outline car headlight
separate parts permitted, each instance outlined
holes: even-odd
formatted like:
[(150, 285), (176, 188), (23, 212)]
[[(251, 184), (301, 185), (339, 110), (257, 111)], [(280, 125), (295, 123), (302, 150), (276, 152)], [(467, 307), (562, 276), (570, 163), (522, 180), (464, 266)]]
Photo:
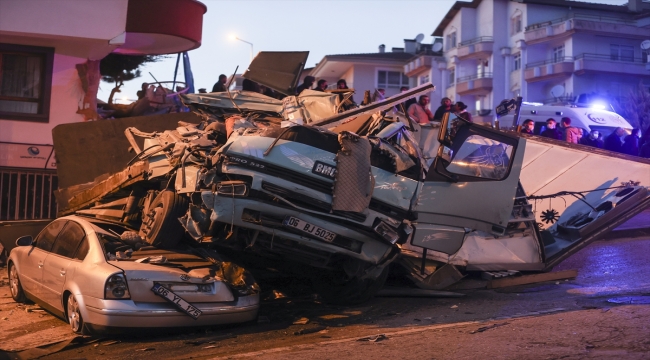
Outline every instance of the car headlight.
[(242, 181), (236, 180), (234, 181), (222, 181), (216, 185), (216, 191), (218, 195), (233, 196), (243, 197), (248, 195), (248, 187), (246, 183)]
[(121, 273), (117, 273), (110, 276), (107, 280), (105, 286), (104, 299), (130, 299), (130, 295), (128, 287), (125, 276)]

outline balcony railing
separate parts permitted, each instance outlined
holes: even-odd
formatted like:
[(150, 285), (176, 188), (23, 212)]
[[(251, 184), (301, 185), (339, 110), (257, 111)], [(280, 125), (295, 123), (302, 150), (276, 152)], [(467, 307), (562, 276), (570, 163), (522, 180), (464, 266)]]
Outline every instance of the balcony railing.
[(57, 189), (58, 183), (58, 179), (55, 171), (30, 171), (3, 169), (0, 173), (0, 220), (21, 220), (52, 219), (56, 218), (57, 210), (57, 206), (53, 191)]
[(541, 61), (526, 64), (526, 68), (531, 68), (545, 65), (550, 64), (566, 62), (570, 62), (574, 61), (574, 57), (561, 57), (557, 58)]
[(638, 64), (647, 63), (647, 59), (639, 57), (636, 58), (632, 57), (625, 57), (618, 55), (606, 54), (602, 54), (584, 53), (579, 55), (575, 56), (575, 60), (585, 59), (586, 60), (592, 60), (611, 61), (629, 63), (634, 63)]
[(494, 77), (492, 73), (484, 72), (485, 73), (481, 73), (462, 77), (457, 78), (457, 82), (459, 83), (478, 79), (490, 78)]
[(532, 24), (526, 27), (525, 26), (525, 31), (535, 30), (541, 28), (548, 26), (554, 25), (571, 19), (584, 20), (603, 22), (618, 24), (631, 25), (635, 25), (636, 22), (633, 20), (617, 18), (618, 17), (601, 16), (582, 14), (572, 14), (564, 17), (548, 21)]
[(483, 37), (479, 37), (461, 42), (458, 45), (458, 47), (461, 47), (473, 44), (485, 42), (492, 42), (494, 41), (493, 37), (489, 36), (481, 36)]

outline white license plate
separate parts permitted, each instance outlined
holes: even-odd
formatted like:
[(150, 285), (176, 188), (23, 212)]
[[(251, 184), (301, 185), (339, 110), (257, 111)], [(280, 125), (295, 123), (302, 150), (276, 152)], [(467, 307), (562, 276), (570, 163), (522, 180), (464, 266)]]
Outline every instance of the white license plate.
[(303, 220), (291, 216), (287, 216), (282, 223), (286, 226), (294, 228), (304, 232), (328, 242), (332, 242), (336, 238), (336, 234), (332, 232), (317, 226), (309, 223)]
[(163, 286), (159, 284), (154, 284), (151, 290), (157, 295), (162, 297), (176, 306), (180, 310), (188, 315), (196, 320), (203, 312), (197, 308), (183, 299), (179, 296), (170, 290)]

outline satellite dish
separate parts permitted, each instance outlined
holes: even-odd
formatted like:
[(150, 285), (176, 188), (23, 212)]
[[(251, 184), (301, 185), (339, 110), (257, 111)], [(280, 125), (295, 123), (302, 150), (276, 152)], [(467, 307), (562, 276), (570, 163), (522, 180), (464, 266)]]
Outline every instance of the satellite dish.
[(646, 40), (642, 42), (640, 46), (642, 50), (646, 50), (650, 49), (650, 40)]
[(564, 95), (565, 90), (564, 86), (560, 85), (555, 85), (550, 91), (551, 95), (554, 97), (560, 97), (563, 95)]
[(434, 52), (438, 52), (442, 50), (443, 46), (444, 45), (440, 42), (435, 42), (432, 47), (432, 49)]
[(424, 34), (421, 33), (417, 35), (415, 39), (416, 43), (421, 43), (424, 38)]

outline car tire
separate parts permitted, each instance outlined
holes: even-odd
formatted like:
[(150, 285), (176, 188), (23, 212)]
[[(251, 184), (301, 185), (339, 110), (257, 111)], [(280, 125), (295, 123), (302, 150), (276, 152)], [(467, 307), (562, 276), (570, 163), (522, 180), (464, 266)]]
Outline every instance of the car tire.
[(66, 315), (72, 331), (77, 334), (86, 335), (90, 333), (87, 330), (86, 325), (81, 314), (79, 305), (73, 294), (69, 294), (67, 298), (66, 305)]
[(13, 300), (19, 303), (23, 303), (27, 300), (21, 284), (19, 278), (18, 272), (14, 264), (11, 261), (8, 265), (8, 279), (11, 293)]
[(387, 265), (376, 279), (364, 279), (354, 278), (346, 280), (340, 280), (346, 276), (340, 273), (329, 273), (312, 277), (312, 286), (316, 291), (327, 303), (335, 305), (356, 305), (370, 300), (383, 287), (389, 272), (389, 268)]
[(177, 194), (171, 190), (162, 190), (152, 202), (150, 206), (147, 214), (143, 214), (142, 225), (140, 231), (140, 235), (148, 244), (161, 248), (172, 248), (178, 244), (182, 238), (185, 230), (178, 219), (186, 213), (189, 206), (188, 199), (185, 197)]

